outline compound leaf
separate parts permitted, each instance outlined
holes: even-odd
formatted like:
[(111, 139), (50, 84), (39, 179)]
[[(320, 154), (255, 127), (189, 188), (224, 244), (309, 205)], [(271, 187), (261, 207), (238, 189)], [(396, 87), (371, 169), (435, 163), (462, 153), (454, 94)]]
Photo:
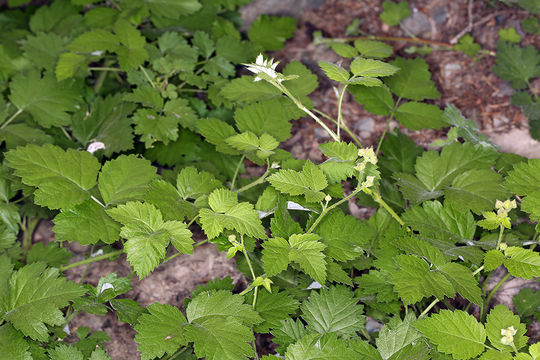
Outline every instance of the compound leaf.
[(289, 239), (289, 243), (291, 247), (289, 254), (289, 260), (297, 263), (309, 275), (315, 280), (321, 284), (325, 282), (326, 278), (326, 263), (323, 251), (327, 246), (319, 241), (319, 236), (315, 234), (294, 234)]
[(389, 63), (401, 69), (397, 73), (392, 76), (385, 78), (384, 81), (389, 88), (398, 96), (412, 100), (420, 101), (426, 99), (436, 99), (440, 97), (440, 94), (435, 87), (430, 74), (428, 65), (422, 58), (406, 59), (399, 57)]

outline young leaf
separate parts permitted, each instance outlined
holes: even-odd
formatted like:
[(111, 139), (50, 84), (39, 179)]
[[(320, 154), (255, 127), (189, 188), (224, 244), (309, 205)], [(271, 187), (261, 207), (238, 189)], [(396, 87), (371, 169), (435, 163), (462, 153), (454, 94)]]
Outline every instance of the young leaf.
[(65, 210), (58, 214), (54, 219), (54, 225), (53, 229), (57, 241), (76, 241), (82, 245), (88, 245), (95, 244), (99, 241), (103, 241), (104, 243), (111, 244), (118, 240), (120, 236), (120, 225), (111, 219), (103, 207), (94, 201), (89, 199), (71, 209)]
[(443, 112), (435, 105), (420, 103), (412, 101), (405, 103), (398, 108), (396, 112), (396, 117), (402, 125), (412, 130), (418, 130), (425, 128), (439, 129), (445, 126), (445, 122), (442, 120), (441, 116)]
[(237, 128), (242, 132), (249, 131), (260, 137), (262, 134), (266, 133), (272, 136), (278, 141), (283, 141), (289, 138), (291, 128), (290, 119), (286, 112), (281, 105), (280, 100), (275, 99), (271, 100), (263, 101), (257, 103), (237, 108), (234, 114)]
[(267, 238), (257, 212), (250, 203), (244, 202), (238, 203), (237, 195), (231, 191), (223, 189), (216, 189), (209, 195), (209, 202), (211, 209), (201, 209), (199, 213), (202, 227), (209, 239), (215, 238), (225, 229), (234, 230), (242, 234), (262, 239)]
[(324, 71), (327, 77), (331, 79), (339, 82), (348, 80), (350, 76), (350, 73), (346, 70), (340, 66), (329, 62), (323, 61), (319, 61), (318, 64), (320, 68)]
[(338, 287), (332, 287), (328, 290), (321, 290), (321, 293), (312, 292), (308, 300), (303, 302), (301, 308), (302, 314), (302, 318), (306, 321), (308, 329), (312, 329), (322, 335), (330, 333), (334, 333), (344, 338), (354, 337), (357, 331), (359, 331), (365, 327), (365, 320), (362, 315), (363, 309), (363, 305), (357, 305), (358, 301), (347, 287), (340, 286)]
[(289, 239), (289, 243), (291, 247), (289, 254), (289, 260), (295, 262), (309, 275), (316, 281), (322, 284), (326, 279), (326, 263), (323, 251), (326, 247), (323, 243), (319, 242), (319, 236), (315, 234), (299, 234), (297, 235), (292, 235)]
[(526, 249), (518, 247), (509, 247), (504, 251), (506, 257), (504, 260), (504, 265), (513, 276), (528, 279), (540, 276), (540, 254), (530, 249)]
[(306, 335), (306, 331), (304, 325), (300, 319), (294, 320), (291, 317), (281, 321), (281, 325), (272, 329), (271, 333), (274, 337), (273, 342), (280, 345), (276, 350), (281, 353), (284, 353), (288, 346), (300, 340)]
[(353, 46), (340, 42), (332, 42), (330, 45), (333, 51), (337, 54), (342, 57), (349, 58), (353, 58), (357, 56), (358, 56), (358, 52)]
[(480, 355), (484, 350), (484, 343), (486, 339), (486, 332), (483, 326), (472, 316), (463, 311), (459, 310), (452, 311), (448, 310), (441, 310), (439, 314), (435, 314), (428, 318), (421, 319), (415, 322), (413, 326), (422, 332), (431, 342), (435, 344), (440, 352), (447, 354), (451, 354), (454, 358), (461, 359), (467, 359)]
[(5, 314), (4, 319), (25, 335), (35, 340), (46, 342), (49, 338), (47, 325), (60, 325), (64, 323), (64, 317), (60, 309), (67, 306), (69, 302), (83, 295), (85, 291), (77, 283), (67, 281), (59, 276), (59, 270), (54, 268), (46, 268), (45, 263), (39, 262), (24, 266), (11, 274), (7, 291), (0, 295), (0, 310)]
[(385, 58), (390, 56), (393, 54), (393, 50), (392, 46), (380, 41), (370, 40), (363, 40), (357, 39), (354, 43), (355, 48), (359, 51), (362, 56), (369, 58)]
[(156, 175), (156, 170), (148, 160), (142, 159), (134, 155), (123, 155), (115, 159), (107, 162), (103, 167), (100, 173), (98, 187), (106, 206), (114, 205), (132, 200), (141, 200), (149, 185)]
[(139, 318), (139, 323), (134, 327), (138, 334), (135, 336), (135, 340), (138, 344), (138, 349), (141, 354), (141, 360), (147, 360), (153, 359), (156, 357), (161, 357), (166, 354), (173, 355), (181, 346), (186, 345), (186, 340), (184, 334), (184, 327), (186, 320), (178, 308), (164, 304), (155, 303), (146, 307), (150, 314), (142, 314)]
[(427, 63), (422, 58), (406, 59), (399, 57), (389, 63), (401, 69), (397, 73), (390, 77), (385, 78), (384, 81), (389, 88), (398, 96), (404, 98), (419, 101), (426, 99), (436, 99), (440, 97), (440, 94), (435, 87), (431, 77)]
[(509, 172), (505, 182), (505, 184), (511, 191), (523, 196), (533, 192), (540, 192), (540, 159), (530, 159), (526, 162), (520, 162), (514, 165), (513, 170)]
[(216, 179), (213, 175), (205, 171), (197, 171), (197, 169), (193, 167), (184, 167), (177, 176), (177, 181), (176, 181), (178, 193), (183, 199), (196, 199), (204, 194), (208, 194), (221, 185), (220, 181)]
[(53, 349), (48, 351), (50, 356), (50, 359), (55, 360), (83, 360), (84, 356), (80, 350), (73, 346), (65, 344), (60, 344)]
[(225, 122), (214, 118), (207, 119), (202, 119), (198, 124), (199, 130), (202, 135), (206, 138), (206, 141), (216, 146), (217, 151), (233, 155), (241, 153), (226, 143), (225, 139), (226, 139), (237, 134), (233, 127)]
[(354, 97), (355, 101), (364, 106), (367, 111), (377, 115), (390, 115), (393, 110), (394, 105), (394, 101), (391, 93), (387, 86), (369, 87), (352, 85), (348, 88), (350, 92)]
[(513, 350), (512, 346), (501, 342), (502, 337), (501, 330), (505, 330), (512, 326), (515, 331), (516, 329), (516, 334), (513, 335), (513, 342), (516, 349), (519, 350), (527, 344), (528, 339), (525, 335), (527, 331), (525, 324), (520, 323), (520, 318), (504, 305), (503, 304), (499, 304), (492, 309), (488, 315), (485, 327), (487, 335), (492, 345), (502, 351), (509, 352)]
[(538, 320), (540, 317), (540, 297), (536, 293), (538, 292), (530, 288), (522, 288), (518, 294), (514, 296), (512, 300), (518, 314), (524, 319), (530, 316), (534, 316)]
[(252, 24), (248, 32), (249, 39), (256, 45), (260, 46), (267, 51), (274, 51), (282, 49), (284, 46), (284, 41), (292, 36), (296, 28), (297, 19), (290, 17), (283, 16), (279, 17), (264, 15), (260, 15)]
[(396, 3), (390, 0), (385, 0), (382, 5), (384, 10), (380, 15), (381, 20), (384, 21), (387, 25), (392, 26), (398, 25), (402, 20), (408, 17), (412, 13), (409, 7), (409, 3), (407, 1), (403, 1)]
[(128, 240), (125, 245), (128, 260), (141, 279), (149, 274), (153, 269), (159, 265), (160, 260), (164, 258), (169, 240), (179, 252), (186, 253), (192, 253), (193, 249), (191, 244), (193, 243), (191, 237), (192, 233), (186, 227), (184, 223), (177, 221), (163, 221), (162, 214), (152, 204), (137, 202), (128, 202), (106, 212), (115, 220), (123, 224), (120, 235)]
[(79, 102), (79, 96), (66, 82), (59, 83), (50, 75), (46, 75), (42, 78), (38, 72), (32, 72), (28, 74), (15, 76), (10, 84), (11, 94), (9, 98), (12, 103), (20, 110), (29, 112), (37, 123), (46, 128), (53, 126), (64, 126), (70, 124), (70, 116), (67, 112), (73, 112), (77, 110), (77, 106)]
[(55, 209), (72, 207), (90, 198), (89, 190), (96, 184), (97, 173), (100, 165), (96, 158), (87, 152), (70, 149), (66, 151), (57, 146), (49, 145), (42, 146), (28, 145), (8, 152), (6, 156), (10, 167), (16, 170), (14, 174), (21, 177), (24, 184), (37, 187), (35, 194), (35, 202), (40, 205)]
[(136, 69), (140, 65), (148, 58), (148, 52), (145, 50), (146, 40), (137, 29), (126, 20), (122, 19), (117, 21), (114, 26), (114, 30), (121, 44), (121, 46), (116, 51), (121, 69), (125, 71)]
[(390, 64), (377, 60), (360, 58), (356, 58), (350, 65), (351, 72), (356, 76), (377, 77), (383, 77), (392, 75), (399, 71), (399, 68)]
[(458, 39), (460, 40), (458, 42), (454, 47), (455, 49), (464, 53), (469, 57), (473, 57), (481, 50), (481, 46), (478, 44), (474, 42), (474, 38), (469, 34), (467, 34)]
[(452, 285), (455, 291), (468, 300), (478, 305), (482, 305), (482, 292), (472, 274), (471, 270), (464, 266), (457, 263), (450, 262), (437, 267)]
[(537, 49), (532, 46), (522, 47), (503, 41), (499, 41), (497, 45), (497, 51), (496, 64), (493, 68), (493, 72), (499, 76), (502, 80), (510, 82), (513, 89), (521, 89), (526, 87), (529, 80), (540, 75), (540, 55)]
[(271, 277), (283, 271), (288, 267), (289, 261), (289, 253), (290, 245), (286, 240), (282, 238), (277, 237), (269, 239), (263, 243), (262, 259), (263, 263), (263, 267), (267, 275)]
[(303, 167), (302, 173), (294, 170), (282, 170), (272, 175), (268, 179), (269, 181), (278, 191), (292, 195), (304, 195), (307, 202), (317, 202), (322, 200), (326, 195), (320, 191), (324, 189), (328, 186), (326, 177), (322, 171), (315, 165), (308, 160)]

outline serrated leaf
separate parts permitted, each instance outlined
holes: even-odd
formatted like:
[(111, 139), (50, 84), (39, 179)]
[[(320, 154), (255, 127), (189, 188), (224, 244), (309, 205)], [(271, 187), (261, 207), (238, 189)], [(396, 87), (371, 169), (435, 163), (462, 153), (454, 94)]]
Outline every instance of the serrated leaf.
[(396, 133), (389, 134), (381, 146), (382, 157), (379, 157), (379, 167), (388, 174), (405, 173), (412, 173), (414, 169), (414, 164), (418, 156), (423, 152), (422, 148), (416, 145), (414, 141), (404, 134), (400, 132), (394, 132)]
[(322, 289), (320, 293), (312, 292), (308, 300), (303, 302), (301, 307), (302, 317), (308, 325), (308, 329), (312, 329), (322, 335), (330, 333), (334, 333), (340, 336), (347, 338), (352, 337), (365, 326), (365, 320), (363, 316), (363, 305), (357, 305), (358, 301), (350, 291), (345, 287), (339, 286), (337, 287), (332, 287), (328, 290)]
[(540, 55), (534, 46), (521, 47), (504, 41), (497, 42), (497, 51), (496, 64), (493, 68), (493, 72), (499, 76), (502, 80), (510, 82), (513, 89), (521, 89), (526, 87), (529, 80), (540, 75)]
[(98, 347), (92, 352), (90, 358), (89, 356), (89, 360), (111, 360), (111, 357), (108, 356), (106, 351), (101, 348)]
[(284, 353), (288, 346), (296, 342), (301, 339), (306, 335), (306, 331), (304, 325), (300, 319), (294, 320), (292, 318), (287, 318), (281, 322), (280, 326), (276, 327), (271, 330), (271, 333), (274, 337), (273, 342), (280, 345), (276, 350), (281, 353)]
[(145, 49), (146, 39), (141, 35), (140, 31), (130, 24), (127, 20), (122, 19), (117, 21), (114, 26), (114, 30), (122, 46), (116, 50), (119, 64), (122, 70), (126, 71), (135, 69), (144, 62), (148, 58), (148, 54)]
[(225, 139), (237, 134), (233, 127), (225, 122), (217, 119), (211, 118), (207, 119), (203, 119), (198, 123), (198, 127), (200, 132), (206, 139), (210, 144), (216, 145), (216, 149), (221, 152), (228, 154), (239, 154), (240, 152), (226, 143)]
[(287, 208), (287, 202), (282, 199), (284, 198), (278, 198), (278, 205), (274, 213), (274, 216), (271, 220), (271, 224), (270, 228), (273, 236), (278, 237), (289, 238), (291, 235), (303, 232), (300, 224), (293, 220)]
[(341, 42), (332, 42), (330, 45), (333, 51), (340, 56), (347, 58), (352, 58), (357, 56), (358, 55), (358, 51), (352, 46)]
[(540, 159), (528, 159), (528, 161), (515, 164), (513, 170), (510, 171), (505, 181), (505, 185), (513, 192), (519, 195), (526, 195), (533, 192), (540, 192)]
[(95, 51), (103, 51), (114, 52), (118, 48), (120, 44), (118, 38), (111, 32), (104, 29), (94, 29), (80, 35), (71, 42), (68, 46), (70, 50), (74, 52), (85, 53), (91, 53)]
[(282, 238), (277, 237), (269, 239), (262, 244), (264, 248), (262, 252), (263, 256), (262, 255), (263, 267), (266, 274), (271, 277), (283, 271), (288, 267), (289, 261), (288, 257), (290, 246), (286, 240)]
[(103, 241), (104, 243), (111, 244), (118, 240), (120, 236), (120, 225), (111, 219), (102, 206), (89, 199), (74, 207), (63, 211), (54, 218), (54, 225), (53, 229), (57, 241), (76, 241), (82, 245), (86, 245), (95, 244), (99, 241)]
[(6, 156), (10, 167), (14, 169), (14, 174), (21, 177), (24, 184), (37, 187), (35, 194), (35, 203), (52, 209), (69, 208), (82, 202), (90, 197), (89, 191), (96, 183), (96, 179), (100, 164), (89, 152), (70, 150), (65, 151), (59, 147), (51, 145), (38, 146), (34, 145), (29, 145), (9, 151)]
[(317, 202), (322, 200), (326, 195), (320, 191), (329, 186), (325, 175), (318, 167), (309, 161), (305, 163), (301, 172), (293, 170), (282, 170), (271, 175), (268, 179), (269, 181), (278, 191), (292, 195), (304, 195), (307, 202)]
[(137, 332), (135, 337), (135, 341), (138, 345), (138, 349), (141, 354), (141, 359), (144, 360), (154, 359), (156, 357), (161, 357), (167, 353), (171, 355), (183, 345), (186, 345), (186, 340), (184, 334), (184, 327), (186, 320), (178, 308), (170, 305), (155, 303), (146, 307), (150, 314), (142, 314), (139, 318), (139, 323), (134, 327)]
[[(254, 331), (258, 333), (269, 333), (270, 329), (273, 328), (279, 327), (282, 320), (286, 320), (290, 315), (295, 313), (299, 306), (299, 302), (285, 292), (274, 292), (270, 293), (265, 290), (263, 291), (259, 291), (256, 304), (256, 310), (263, 320), (263, 322), (255, 326)], [(247, 299), (248, 303), (252, 302)]]
[(455, 291), (461, 295), (464, 298), (475, 304), (480, 305), (482, 304), (482, 292), (472, 274), (472, 271), (460, 264), (450, 262), (437, 267), (452, 285)]
[(190, 198), (195, 199), (204, 194), (208, 194), (221, 185), (220, 181), (216, 179), (213, 175), (205, 171), (197, 171), (197, 169), (193, 167), (186, 167), (181, 170), (177, 177), (177, 187), (179, 195), (184, 199)]
[(485, 255), (484, 262), (484, 266), (487, 271), (492, 271), (496, 269), (498, 267), (503, 264), (504, 258), (504, 256), (502, 252), (498, 250), (493, 249), (486, 252)]
[(55, 72), (57, 81), (61, 81), (74, 77), (78, 70), (87, 69), (88, 58), (85, 56), (69, 52), (60, 55), (60, 56), (56, 65)]
[(409, 3), (407, 1), (403, 1), (396, 3), (390, 0), (385, 0), (382, 5), (384, 10), (380, 15), (381, 20), (383, 20), (387, 25), (392, 26), (398, 25), (402, 20), (408, 17), (412, 13), (409, 7)]
[(285, 41), (292, 36), (296, 28), (297, 19), (291, 17), (281, 16), (280, 17), (264, 15), (260, 15), (252, 24), (248, 33), (249, 39), (256, 45), (260, 46), (267, 51), (274, 51), (282, 49)]
[(399, 68), (393, 65), (377, 60), (361, 58), (356, 58), (350, 65), (351, 72), (356, 76), (379, 77), (383, 77), (392, 75), (399, 71)]
[(54, 142), (53, 137), (47, 134), (39, 128), (29, 126), (23, 123), (16, 124), (10, 124), (1, 129), (0, 130), (0, 141), (5, 141), (7, 150), (30, 144), (42, 145), (52, 143)]
[(77, 283), (69, 282), (59, 276), (59, 270), (54, 268), (47, 268), (44, 262), (38, 262), (23, 267), (10, 275), (8, 290), (0, 298), (0, 308), (5, 315), (3, 319), (9, 322), (26, 336), (39, 341), (47, 341), (48, 337), (47, 325), (53, 326), (63, 324), (64, 320), (63, 314), (60, 309), (67, 306), (69, 302), (83, 295), (85, 291)]
[(413, 314), (405, 315), (403, 322), (398, 316), (394, 316), (386, 325), (382, 327), (376, 340), (377, 348), (383, 360), (392, 358), (392, 356), (398, 353), (409, 345), (412, 344), (422, 336), (411, 324), (416, 320)]
[(10, 101), (21, 111), (26, 111), (31, 114), (33, 118), (37, 123), (46, 128), (53, 126), (60, 126), (69, 125), (71, 116), (67, 113), (76, 111), (79, 103), (79, 95), (65, 82), (59, 83), (50, 75), (46, 75), (42, 77), (36, 72), (32, 72), (28, 74), (15, 76), (10, 84), (11, 94), (9, 97)]
[(58, 344), (55, 348), (48, 351), (50, 356), (50, 360), (83, 360), (84, 356), (80, 350), (73, 346), (65, 344)]
[(513, 337), (513, 342), (516, 349), (519, 350), (527, 344), (528, 338), (525, 334), (527, 331), (525, 324), (520, 323), (520, 318), (504, 305), (503, 304), (499, 304), (492, 309), (487, 316), (485, 328), (486, 328), (486, 332), (491, 344), (501, 351), (509, 352), (513, 350), (512, 346), (503, 344), (501, 341), (502, 336), (501, 331), (507, 329), (512, 326), (516, 330), (516, 334)]
[(340, 66), (329, 62), (323, 61), (319, 61), (318, 64), (320, 68), (324, 71), (327, 77), (331, 79), (339, 82), (348, 80), (350, 76), (350, 73), (346, 70)]
[(488, 147), (494, 147), (486, 135), (479, 133), (478, 125), (473, 121), (465, 118), (461, 113), (459, 109), (452, 105), (448, 104), (445, 109), (442, 117), (443, 121), (457, 129), (457, 135), (462, 138), (466, 141), (476, 145), (479, 144)]
[(295, 262), (309, 275), (316, 281), (320, 283), (324, 283), (326, 279), (326, 263), (323, 251), (327, 246), (318, 241), (319, 236), (315, 234), (294, 234), (289, 239), (289, 243), (291, 247), (289, 254), (289, 260)]
[(243, 132), (249, 131), (260, 137), (264, 132), (271, 135), (278, 141), (284, 141), (290, 137), (291, 126), (289, 117), (277, 99), (272, 100), (263, 101), (236, 109), (234, 116), (237, 128)]
[(235, 63), (239, 63), (246, 62), (250, 59), (253, 52), (253, 47), (252, 43), (246, 41), (242, 41), (234, 36), (226, 35), (218, 39), (216, 43), (216, 54), (221, 57), (231, 62)]
[(29, 346), (22, 333), (13, 328), (11, 325), (7, 323), (0, 327), (0, 347), (3, 352), (3, 356), (6, 356), (7, 359), (14, 360), (31, 360), (33, 359), (29, 351)]
[(286, 360), (317, 360), (321, 359), (334, 360), (354, 360), (358, 358), (358, 355), (351, 349), (347, 346), (347, 342), (337, 337), (337, 335), (330, 333), (321, 337), (316, 334), (308, 334), (296, 343), (288, 347), (285, 357)]
[(533, 316), (538, 320), (540, 317), (540, 297), (536, 293), (538, 292), (530, 288), (522, 288), (518, 294), (514, 295), (512, 300), (518, 314), (523, 318)]
[(361, 55), (368, 58), (385, 58), (390, 56), (393, 54), (393, 50), (392, 46), (380, 41), (370, 40), (363, 40), (357, 39), (359, 40), (355, 40), (354, 45)]
[(242, 76), (241, 78), (234, 79), (220, 90), (220, 94), (229, 100), (240, 102), (252, 102), (276, 98), (281, 96), (281, 91), (265, 81), (254, 82), (254, 77), (250, 76)]
[(396, 112), (396, 116), (402, 125), (412, 130), (418, 130), (425, 128), (440, 129), (446, 125), (441, 116), (443, 112), (438, 106), (430, 104), (415, 102), (411, 101), (399, 106)]
[(64, 49), (64, 40), (59, 36), (53, 33), (39, 33), (34, 36), (28, 36), (22, 45), (22, 49), (24, 52), (24, 56), (31, 61), (34, 66), (39, 69), (44, 68), (47, 70), (54, 70), (59, 55)]
[(458, 43), (453, 48), (464, 53), (468, 56), (470, 57), (474, 57), (481, 49), (481, 45), (474, 42), (474, 38), (469, 34), (466, 34), (460, 38), (459, 39)]
[(266, 236), (257, 212), (250, 203), (244, 202), (238, 203), (236, 193), (223, 189), (216, 189), (209, 195), (209, 203), (212, 210), (208, 209), (201, 209), (199, 213), (202, 227), (209, 239), (215, 238), (225, 229), (234, 230), (241, 234), (263, 239), (267, 237)]
[(124, 247), (126, 252), (128, 261), (136, 271), (140, 278), (142, 278), (149, 274), (153, 269), (159, 265), (160, 260), (164, 258), (169, 240), (180, 253), (192, 253), (193, 249), (192, 244), (191, 233), (184, 223), (177, 221), (163, 221), (162, 214), (152, 204), (137, 202), (129, 202), (106, 212), (115, 220), (123, 224), (120, 235), (128, 240)]
[(436, 99), (440, 97), (440, 94), (435, 87), (431, 77), (427, 63), (422, 58), (406, 59), (399, 57), (389, 63), (401, 69), (397, 73), (390, 77), (385, 78), (384, 81), (389, 88), (398, 96), (404, 98), (419, 101), (426, 99)]
[(540, 254), (530, 249), (526, 249), (518, 247), (508, 247), (504, 252), (506, 257), (504, 260), (504, 265), (513, 276), (528, 279), (540, 276)]
[(283, 68), (282, 73), (286, 76), (295, 75), (299, 77), (295, 79), (287, 81), (286, 84), (287, 89), (295, 96), (301, 100), (303, 104), (309, 108), (312, 107), (312, 102), (307, 96), (318, 87), (318, 83), (317, 76), (310, 71), (305, 65), (298, 61), (292, 61)]
[(454, 289), (451, 283), (441, 274), (430, 270), (428, 263), (421, 259), (407, 255), (398, 255), (395, 260), (400, 269), (392, 274), (391, 281), (403, 302), (407, 305), (413, 304), (425, 297), (434, 296), (443, 300), (444, 296), (453, 297), (455, 293)]
[(64, 265), (68, 263), (73, 254), (65, 248), (61, 247), (56, 242), (50, 242), (44, 246), (43, 243), (38, 243), (32, 246), (29, 252), (28, 250), (26, 261), (27, 264), (35, 263), (40, 261), (45, 263), (49, 266), (58, 268), (62, 265)]
[(484, 350), (484, 343), (486, 339), (486, 332), (483, 326), (472, 316), (463, 311), (459, 310), (452, 311), (448, 310), (441, 310), (439, 314), (432, 315), (431, 317), (416, 321), (413, 326), (422, 332), (430, 341), (436, 345), (438, 350), (446, 354), (450, 354), (457, 359), (467, 359), (480, 355)]
[(140, 158), (134, 155), (121, 155), (121, 156), (104, 164), (99, 177), (98, 187), (105, 204), (107, 206), (123, 203), (132, 200), (141, 200), (147, 190), (150, 183), (156, 176), (156, 170), (148, 160)]
[(387, 86), (372, 87), (358, 86), (353, 85), (348, 88), (350, 93), (354, 96), (354, 100), (364, 106), (367, 111), (377, 115), (390, 115), (393, 110), (394, 104), (392, 95)]
[(340, 211), (334, 211), (325, 216), (314, 231), (321, 236), (321, 241), (328, 247), (324, 250), (326, 254), (338, 261), (345, 261), (352, 260), (360, 256), (374, 234), (373, 229), (360, 220), (349, 215), (345, 215)]
[(141, 139), (145, 144), (147, 148), (151, 148), (156, 141), (162, 142), (166, 145), (171, 141), (175, 141), (178, 137), (178, 130), (179, 120), (177, 117), (168, 115), (159, 115), (156, 111), (148, 109), (139, 109), (132, 115), (132, 120), (135, 125), (135, 133), (141, 135)]

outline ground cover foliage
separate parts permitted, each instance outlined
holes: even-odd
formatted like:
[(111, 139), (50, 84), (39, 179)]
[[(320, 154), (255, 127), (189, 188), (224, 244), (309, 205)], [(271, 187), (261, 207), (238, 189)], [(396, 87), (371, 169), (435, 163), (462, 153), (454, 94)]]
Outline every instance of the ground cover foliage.
[[(540, 230), (540, 160), (500, 153), (454, 105), (441, 109), (429, 101), (440, 96), (422, 56), (396, 57), (390, 45), (373, 39), (321, 40), (346, 59), (341, 65), (320, 61), (320, 69), (335, 83), (338, 100), (337, 119), (315, 110), (309, 96), (318, 86), (317, 76), (298, 61), (281, 66), (261, 53), (280, 49), (295, 30), (295, 19), (260, 16), (243, 36), (237, 10), (246, 0), (125, 1), (59, 0), (36, 7), (23, 0), (11, 0), (0, 16), (0, 67), (2, 164), (0, 175), (0, 350), (11, 359), (110, 359), (103, 345), (109, 336), (82, 327), (77, 330), (78, 342), (64, 343), (68, 322), (79, 312), (102, 315), (112, 312), (138, 332), (134, 339), (143, 359), (257, 359), (256, 334), (272, 334), (275, 350), (260, 359), (540, 359), (540, 346), (528, 342), (527, 325), (539, 317), (537, 295), (528, 287), (514, 297), (515, 313), (505, 305), (490, 306), (493, 295), (509, 277), (533, 279), (540, 275), (540, 256), (535, 250)], [(238, 293), (229, 277), (197, 287), (181, 308), (157, 302), (145, 308), (122, 295), (131, 289), (130, 278), (105, 273), (96, 286), (64, 279), (64, 270), (125, 255), (136, 277), (144, 278), (163, 263), (208, 242), (217, 244), (248, 278), (248, 286)], [(341, 104), (346, 91), (370, 112), (396, 120), (407, 129), (448, 129), (448, 140), (435, 142), (430, 151), (418, 146), (398, 129), (385, 133), (376, 148), (364, 148), (341, 116)], [(502, 32), (494, 71), (518, 90), (513, 99), (528, 114), (534, 136), (538, 99), (529, 81), (539, 74), (538, 50), (517, 45), (514, 33)], [(291, 122), (306, 115), (325, 129), (333, 140), (319, 146), (326, 160), (319, 164), (295, 158), (278, 146), (291, 136)], [(53, 218), (56, 243), (32, 245), (32, 233), (38, 219)], [(386, 1), (381, 19), (393, 26), (408, 14), (408, 4)], [(68, 241), (90, 246), (92, 257), (70, 264), (71, 253), (63, 246)], [(369, 219), (357, 219), (348, 213), (348, 200), (377, 209)], [(467, 35), (456, 49), (474, 57), (483, 53)], [(485, 289), (489, 278), (497, 268), (506, 274), (490, 292)], [(261, 167), (261, 176), (246, 176), (246, 163)], [(376, 333), (366, 327), (366, 315), (383, 325)], [(193, 232), (202, 230), (206, 240), (194, 242)], [(533, 2), (518, 2), (534, 14)], [(252, 75), (235, 76), (241, 67)]]

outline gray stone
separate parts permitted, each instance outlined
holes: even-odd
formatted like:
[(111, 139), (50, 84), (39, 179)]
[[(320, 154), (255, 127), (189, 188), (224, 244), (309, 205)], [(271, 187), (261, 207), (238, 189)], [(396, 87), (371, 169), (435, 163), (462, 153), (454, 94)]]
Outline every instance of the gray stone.
[(415, 8), (414, 7), (412, 13), (409, 17), (402, 21), (401, 25), (406, 31), (415, 36), (426, 35), (431, 32), (431, 24), (427, 16)]
[(250, 3), (241, 9), (241, 13), (244, 24), (243, 28), (247, 29), (258, 16), (262, 14), (280, 16), (289, 16), (299, 18), (307, 9), (314, 8), (318, 8), (322, 6), (324, 1), (322, 0), (255, 0)]
[(443, 69), (444, 75), (445, 77), (449, 77), (453, 76), (458, 72), (461, 70), (461, 65), (457, 63), (448, 63), (444, 65)]
[(439, 25), (442, 24), (446, 21), (447, 17), (447, 13), (446, 6), (441, 6), (433, 8), (430, 12), (430, 15), (434, 22)]
[(315, 138), (320, 139), (329, 139), (330, 137), (330, 136), (327, 131), (322, 128), (317, 126), (317, 127), (314, 128), (314, 132)]
[(369, 117), (361, 119), (359, 122), (357, 122), (355, 127), (356, 131), (360, 132), (364, 131), (370, 133), (374, 131), (375, 126), (375, 122), (373, 118)]

